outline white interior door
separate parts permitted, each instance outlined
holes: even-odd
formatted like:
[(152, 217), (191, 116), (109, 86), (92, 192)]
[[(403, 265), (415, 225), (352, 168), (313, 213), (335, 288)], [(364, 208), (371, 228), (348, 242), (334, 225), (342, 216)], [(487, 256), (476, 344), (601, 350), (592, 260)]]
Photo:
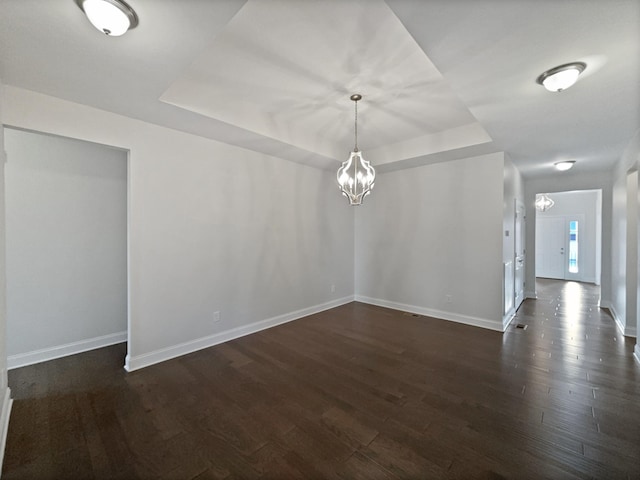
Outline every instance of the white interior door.
[(517, 310), (524, 299), (525, 259), (525, 246), (524, 242), (525, 234), (525, 208), (524, 204), (516, 200), (515, 211), (514, 239), (515, 245), (515, 259), (514, 263), (515, 269), (514, 279), (515, 301), (515, 307)]

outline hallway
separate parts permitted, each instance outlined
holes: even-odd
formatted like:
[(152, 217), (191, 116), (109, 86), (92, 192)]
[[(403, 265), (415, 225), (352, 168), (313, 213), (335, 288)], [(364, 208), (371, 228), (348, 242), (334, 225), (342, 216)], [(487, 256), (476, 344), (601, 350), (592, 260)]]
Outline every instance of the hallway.
[[(586, 457), (607, 463), (618, 463), (617, 456), (624, 453), (635, 460), (635, 466), (629, 478), (637, 478), (640, 473), (640, 412), (639, 393), (640, 365), (635, 363), (632, 355), (635, 339), (623, 337), (607, 309), (597, 308), (601, 289), (593, 284), (537, 278), (536, 283), (538, 299), (525, 301), (505, 334), (505, 352), (514, 356), (513, 370), (522, 369), (523, 394), (540, 404), (540, 423), (561, 434), (556, 447), (566, 448), (571, 445)], [(610, 471), (611, 478), (620, 477)], [(598, 479), (604, 475), (593, 472)], [(517, 327), (526, 324), (526, 330)]]
[(640, 465), (640, 369), (631, 354), (635, 340), (621, 336), (608, 312), (597, 309), (598, 288), (593, 285), (540, 279), (537, 300), (526, 300), (505, 334), (355, 302), (128, 374), (122, 369), (123, 344), (15, 370), (8, 374), (14, 402), (2, 478), (178, 478), (182, 479), (289, 478), (459, 478), (463, 479), (540, 478), (638, 478)]

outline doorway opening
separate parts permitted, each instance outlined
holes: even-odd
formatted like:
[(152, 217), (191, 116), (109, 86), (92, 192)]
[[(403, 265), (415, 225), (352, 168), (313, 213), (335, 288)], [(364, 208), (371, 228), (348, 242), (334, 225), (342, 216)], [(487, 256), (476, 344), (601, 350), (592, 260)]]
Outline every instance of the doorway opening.
[(123, 149), (70, 138), (13, 128), (5, 126), (4, 134), (7, 162), (5, 167), (6, 241), (7, 367), (12, 369), (128, 341), (128, 151)]
[(545, 211), (536, 211), (535, 269), (537, 278), (576, 281), (600, 285), (601, 274), (602, 212), (602, 191), (598, 189), (563, 192), (547, 194), (554, 202), (553, 207)]

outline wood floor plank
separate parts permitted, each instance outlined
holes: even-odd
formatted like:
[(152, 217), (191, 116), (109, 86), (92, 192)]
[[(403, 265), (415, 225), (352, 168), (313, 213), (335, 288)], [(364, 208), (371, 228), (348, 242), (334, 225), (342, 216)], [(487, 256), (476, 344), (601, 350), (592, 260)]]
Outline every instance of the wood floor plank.
[(340, 477), (346, 480), (397, 480), (401, 478), (384, 469), (383, 467), (372, 461), (360, 452), (356, 452), (343, 464), (338, 473)]
[(349, 445), (353, 448), (357, 448), (362, 445), (367, 445), (380, 433), (375, 429), (363, 424), (356, 418), (348, 412), (337, 407), (333, 407), (327, 411), (322, 416), (323, 425), (327, 427), (331, 432), (343, 442)]
[[(635, 341), (620, 335), (610, 314), (598, 307), (598, 286), (541, 279), (537, 284), (539, 299), (525, 301), (504, 334), (418, 315), (355, 302), (128, 374), (122, 368), (126, 347), (122, 344), (10, 371), (9, 380), (14, 400), (2, 473), (4, 478), (235, 479), (403, 479), (407, 478), (506, 479), (639, 478), (640, 464), (640, 370), (631, 356)], [(527, 329), (516, 329), (516, 323), (527, 324)]]
[(369, 445), (360, 449), (359, 452), (372, 461), (399, 478), (444, 478), (448, 466), (444, 469), (428, 460), (418, 453), (413, 448), (409, 448), (399, 441), (386, 435), (381, 434)]

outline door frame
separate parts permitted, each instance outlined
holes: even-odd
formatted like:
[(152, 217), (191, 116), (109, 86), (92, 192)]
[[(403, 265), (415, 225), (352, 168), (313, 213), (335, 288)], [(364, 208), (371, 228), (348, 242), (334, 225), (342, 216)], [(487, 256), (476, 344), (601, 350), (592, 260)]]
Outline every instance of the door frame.
[(98, 342), (93, 342), (91, 338), (87, 340), (85, 345), (80, 341), (65, 345), (53, 347), (17, 355), (13, 358), (7, 357), (7, 370), (13, 369), (75, 354), (120, 343), (126, 343), (126, 355), (124, 360), (129, 357), (132, 330), (131, 325), (131, 250), (130, 246), (131, 224), (130, 204), (131, 200), (131, 149), (100, 143), (91, 140), (63, 135), (55, 134), (33, 129), (19, 127), (8, 124), (0, 125), (0, 129), (7, 130), (15, 130), (48, 137), (53, 137), (74, 142), (82, 142), (102, 148), (116, 150), (124, 154), (126, 161), (126, 177), (125, 182), (126, 208), (125, 217), (126, 232), (124, 241), (126, 246), (126, 284), (125, 288), (126, 302), (126, 339), (118, 333), (98, 338)]
[(526, 208), (524, 203), (518, 199), (514, 199), (514, 204), (514, 269), (514, 307), (516, 311), (525, 299), (525, 288), (526, 266), (525, 262), (526, 246)]

